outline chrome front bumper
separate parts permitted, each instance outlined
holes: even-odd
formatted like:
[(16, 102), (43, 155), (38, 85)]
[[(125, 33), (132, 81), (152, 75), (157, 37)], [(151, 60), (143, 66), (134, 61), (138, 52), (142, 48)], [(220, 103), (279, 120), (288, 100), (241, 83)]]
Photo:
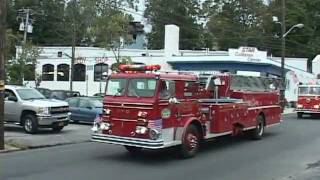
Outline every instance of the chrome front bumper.
[(295, 109), (295, 112), (300, 113), (310, 113), (311, 114), (316, 113), (320, 113), (320, 110), (306, 109)]
[(92, 134), (91, 140), (95, 142), (99, 142), (113, 144), (119, 145), (132, 146), (145, 148), (152, 149), (159, 149), (168, 147), (176, 145), (180, 144), (179, 143), (177, 140), (177, 142), (173, 141), (169, 143), (164, 143), (166, 142), (162, 139), (156, 140), (144, 139), (138, 138), (122, 137), (118, 136), (101, 134), (95, 133), (96, 134)]
[(69, 114), (63, 114), (65, 115), (60, 115), (44, 116), (37, 116), (38, 122), (39, 125), (42, 126), (48, 126), (61, 122), (69, 122)]

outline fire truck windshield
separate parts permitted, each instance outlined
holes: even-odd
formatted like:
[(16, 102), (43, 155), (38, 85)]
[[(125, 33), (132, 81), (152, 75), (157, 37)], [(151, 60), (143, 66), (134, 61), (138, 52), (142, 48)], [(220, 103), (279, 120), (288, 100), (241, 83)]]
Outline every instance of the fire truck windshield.
[(312, 95), (320, 95), (320, 87), (300, 87), (299, 90), (299, 94)]
[[(155, 95), (156, 89), (157, 80), (156, 79), (146, 78), (134, 78), (130, 79), (118, 78), (112, 78), (108, 80), (108, 82), (106, 90), (106, 95), (115, 96), (124, 96), (126, 95), (132, 97), (152, 97)], [(124, 93), (128, 92), (127, 93), (127, 94)], [(128, 83), (128, 88), (127, 86)], [(125, 90), (128, 89), (127, 91)]]
[(106, 95), (119, 96), (123, 96), (125, 92), (125, 90), (127, 83), (127, 79), (121, 78), (116, 79), (116, 78), (114, 79), (109, 79), (107, 85), (106, 91)]

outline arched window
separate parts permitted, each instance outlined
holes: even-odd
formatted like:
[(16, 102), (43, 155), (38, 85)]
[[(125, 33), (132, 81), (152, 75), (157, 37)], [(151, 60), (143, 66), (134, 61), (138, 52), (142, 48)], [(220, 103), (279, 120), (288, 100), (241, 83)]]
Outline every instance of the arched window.
[(108, 73), (108, 65), (103, 63), (98, 63), (100, 64), (96, 64), (94, 67), (94, 81), (98, 81), (103, 80), (103, 73)]
[(50, 64), (46, 64), (42, 66), (42, 80), (45, 81), (53, 81), (54, 79), (54, 65)]
[(86, 77), (86, 65), (82, 64), (75, 64), (74, 66), (73, 81), (85, 81)]
[(57, 81), (69, 81), (69, 65), (67, 64), (59, 64), (57, 67)]
[(24, 72), (24, 80), (27, 81), (35, 81), (35, 66), (32, 64), (27, 64)]

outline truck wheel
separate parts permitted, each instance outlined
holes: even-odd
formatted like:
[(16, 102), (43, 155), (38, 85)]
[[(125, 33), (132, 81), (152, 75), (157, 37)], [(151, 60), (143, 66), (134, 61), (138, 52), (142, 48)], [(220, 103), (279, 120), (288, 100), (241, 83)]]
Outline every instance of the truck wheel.
[(52, 128), (53, 132), (57, 132), (57, 133), (61, 131), (64, 127), (65, 126), (56, 126)]
[(142, 149), (141, 147), (128, 146), (124, 146), (126, 150), (130, 153), (134, 155), (136, 155), (140, 153), (141, 153)]
[(200, 137), (199, 132), (196, 126), (193, 125), (189, 125), (186, 130), (184, 134), (184, 136), (182, 140), (181, 151), (181, 156), (184, 158), (190, 158), (194, 156), (196, 156), (195, 155), (199, 149)]
[(297, 115), (298, 118), (302, 118), (303, 117), (303, 113), (302, 112), (298, 112)]
[(26, 114), (22, 119), (23, 129), (24, 127), (25, 132), (31, 134), (35, 134), (38, 130), (38, 125), (37, 120), (35, 115), (31, 114)]
[(259, 115), (257, 118), (256, 122), (257, 122), (256, 128), (252, 130), (251, 130), (250, 134), (251, 132), (251, 138), (255, 140), (260, 140), (262, 137), (264, 133), (265, 128), (264, 124), (264, 120), (263, 116)]

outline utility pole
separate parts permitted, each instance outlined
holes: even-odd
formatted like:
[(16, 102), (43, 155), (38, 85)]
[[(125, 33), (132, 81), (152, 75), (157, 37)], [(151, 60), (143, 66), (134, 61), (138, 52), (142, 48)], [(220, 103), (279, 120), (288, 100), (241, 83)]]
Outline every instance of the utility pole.
[(281, 7), (282, 15), (281, 32), (281, 67), (281, 82), (283, 87), (281, 89), (280, 95), (280, 99), (282, 103), (282, 107), (284, 108), (285, 104), (285, 67), (284, 69), (285, 63), (285, 54), (286, 44), (285, 40), (286, 26), (286, 17), (285, 19), (286, 13), (286, 4), (285, 0), (282, 0), (282, 9)]
[(28, 29), (29, 23), (30, 9), (29, 8), (25, 10), (26, 16), (25, 22), (24, 33), (24, 40), (23, 41), (24, 45), (26, 45), (27, 39), (27, 35), (28, 31), (27, 33)]
[(5, 61), (5, 45), (6, 25), (7, 5), (7, 4), (6, 0), (2, 0), (1, 2), (0, 0), (0, 150), (3, 150), (4, 148), (4, 96), (5, 76), (5, 67), (4, 69)]

